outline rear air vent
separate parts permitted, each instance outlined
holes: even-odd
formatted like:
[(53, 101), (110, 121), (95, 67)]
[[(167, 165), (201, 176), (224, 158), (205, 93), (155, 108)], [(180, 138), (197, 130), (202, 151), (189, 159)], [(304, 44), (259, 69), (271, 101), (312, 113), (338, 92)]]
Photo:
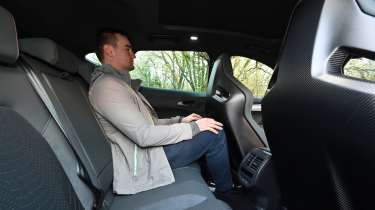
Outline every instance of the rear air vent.
[(257, 148), (252, 151), (246, 155), (241, 164), (239, 170), (239, 175), (241, 183), (246, 187), (250, 187), (256, 184), (257, 179), (261, 172), (264, 167), (270, 159), (271, 155), (268, 151), (264, 149)]
[(263, 163), (264, 159), (260, 157), (257, 156), (252, 162), (252, 164), (250, 166), (251, 169), (256, 172), (257, 171), (258, 171)]
[(250, 166), (252, 161), (254, 157), (254, 154), (250, 153), (249, 157), (246, 159), (246, 165), (249, 166)]

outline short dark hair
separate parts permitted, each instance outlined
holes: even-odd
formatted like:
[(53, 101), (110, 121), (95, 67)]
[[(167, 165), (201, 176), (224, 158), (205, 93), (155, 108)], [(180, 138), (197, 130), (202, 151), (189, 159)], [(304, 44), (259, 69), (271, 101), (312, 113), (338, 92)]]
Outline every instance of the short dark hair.
[(96, 53), (98, 58), (102, 63), (104, 58), (104, 53), (103, 49), (104, 45), (109, 44), (115, 47), (117, 42), (117, 39), (116, 34), (119, 34), (128, 38), (129, 40), (129, 36), (124, 31), (116, 29), (104, 28), (106, 29), (102, 29), (97, 33), (96, 38)]

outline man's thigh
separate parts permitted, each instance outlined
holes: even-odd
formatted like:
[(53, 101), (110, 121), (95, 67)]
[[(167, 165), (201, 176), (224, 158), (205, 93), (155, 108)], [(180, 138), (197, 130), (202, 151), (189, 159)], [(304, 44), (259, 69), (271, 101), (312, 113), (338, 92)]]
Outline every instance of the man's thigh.
[(164, 150), (171, 166), (171, 168), (177, 168), (186, 166), (192, 163), (197, 160), (204, 155), (212, 144), (212, 142), (216, 139), (218, 134), (207, 131), (200, 133), (193, 137), (193, 139), (183, 141), (175, 144), (164, 146)]

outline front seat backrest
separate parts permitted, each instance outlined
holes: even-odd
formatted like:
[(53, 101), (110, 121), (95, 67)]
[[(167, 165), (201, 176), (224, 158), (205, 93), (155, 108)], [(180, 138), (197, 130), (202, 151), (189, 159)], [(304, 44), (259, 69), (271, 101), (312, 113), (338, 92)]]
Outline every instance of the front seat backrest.
[(355, 0), (307, 0), (300, 3), (291, 22), (285, 47), (280, 59), (277, 82), (263, 100), (263, 114), (264, 126), (276, 166), (284, 206), (289, 210), (310, 209), (375, 209), (375, 204), (373, 200), (373, 191), (375, 187), (375, 83), (352, 79), (342, 75), (342, 66), (352, 52), (360, 50), (370, 55), (375, 55), (375, 17), (363, 13)]
[(216, 59), (210, 77), (208, 88), (208, 92), (211, 97), (208, 101), (206, 111), (208, 115), (219, 121), (223, 122), (225, 126), (225, 130), (228, 138), (232, 161), (232, 166), (237, 167), (245, 155), (254, 148), (265, 147), (267, 146), (265, 137), (261, 128), (253, 119), (251, 115), (251, 109), (253, 102), (253, 96), (249, 89), (245, 86), (233, 76), (233, 71), (230, 58), (227, 54), (222, 54)]

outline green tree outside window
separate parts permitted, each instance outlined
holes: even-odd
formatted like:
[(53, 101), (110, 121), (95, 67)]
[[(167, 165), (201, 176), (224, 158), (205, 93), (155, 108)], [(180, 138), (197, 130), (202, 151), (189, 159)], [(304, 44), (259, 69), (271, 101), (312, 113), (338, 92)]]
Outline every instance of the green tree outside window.
[(255, 60), (244, 57), (238, 56), (231, 56), (231, 62), (233, 70), (234, 77), (236, 78), (251, 91), (254, 96), (261, 98), (265, 95), (267, 88), (273, 72), (273, 69), (262, 63)]
[(371, 81), (375, 81), (375, 61), (365, 58), (355, 58), (357, 59), (352, 59), (348, 61), (344, 67), (344, 75), (350, 77)]

